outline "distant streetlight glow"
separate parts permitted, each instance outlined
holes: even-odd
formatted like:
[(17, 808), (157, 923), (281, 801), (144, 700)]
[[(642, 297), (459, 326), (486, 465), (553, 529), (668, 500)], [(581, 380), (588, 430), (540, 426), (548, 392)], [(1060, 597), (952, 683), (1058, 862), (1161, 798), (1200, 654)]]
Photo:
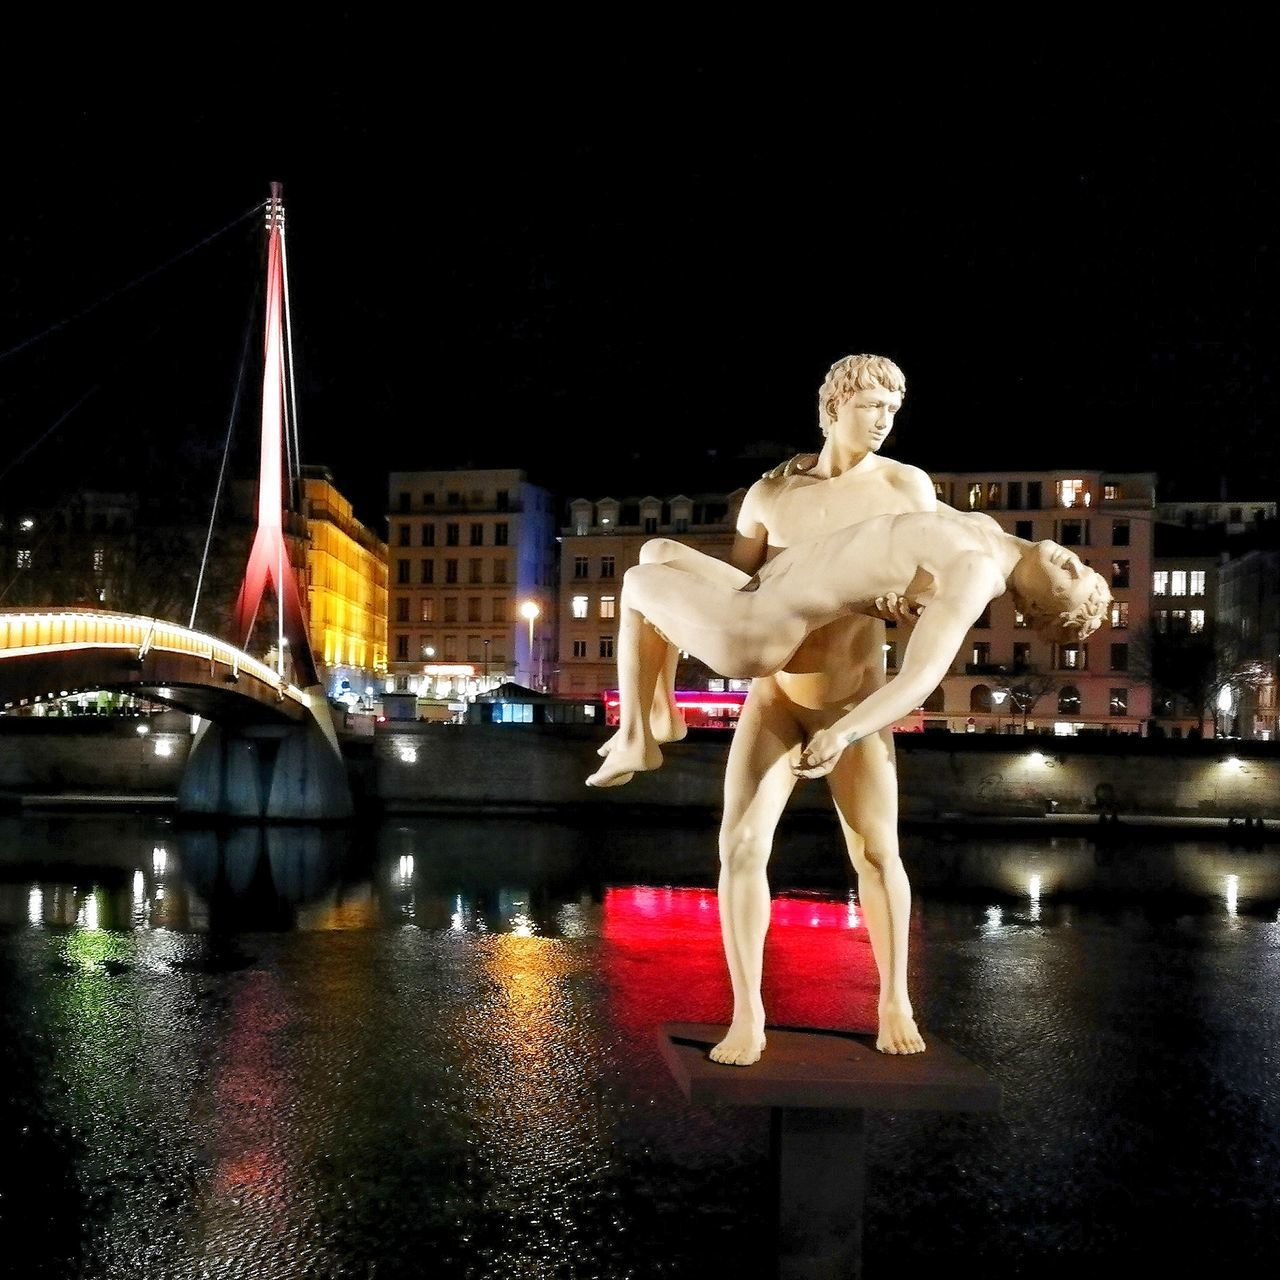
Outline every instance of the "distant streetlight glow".
[(526, 600), (519, 605), (519, 613), (528, 621), (529, 635), (529, 665), (528, 670), (531, 684), (534, 676), (534, 631), (535, 623), (541, 612), (539, 605), (534, 600)]

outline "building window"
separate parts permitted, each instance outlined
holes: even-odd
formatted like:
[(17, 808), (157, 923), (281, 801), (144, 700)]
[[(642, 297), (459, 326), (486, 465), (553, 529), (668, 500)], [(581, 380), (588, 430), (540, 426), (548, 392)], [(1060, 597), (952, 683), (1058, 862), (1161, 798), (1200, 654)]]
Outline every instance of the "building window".
[(1203, 596), (1206, 592), (1206, 575), (1205, 571), (1189, 571), (1189, 587), (1188, 594), (1192, 596)]
[(1112, 601), (1110, 620), (1113, 630), (1124, 629), (1128, 627), (1128, 602)]
[(1062, 520), (1060, 524), (1060, 535), (1058, 540), (1062, 546), (1078, 546), (1085, 545), (1085, 539), (1084, 534), (1085, 522), (1080, 520)]
[(498, 559), (493, 562), (493, 582), (496, 584), (505, 584), (508, 580), (508, 563), (506, 559)]
[(505, 623), (508, 619), (508, 600), (504, 597), (496, 597), (492, 599), (491, 610), (491, 621), (498, 623)]
[(434, 560), (430, 558), (423, 558), (420, 563), (420, 581), (422, 585), (432, 585), (434, 582)]
[(458, 565), (459, 563), (457, 559), (446, 559), (445, 564), (445, 580), (446, 584), (456, 584), (458, 581)]
[(425, 547), (433, 547), (435, 544), (435, 526), (431, 523), (424, 523), (421, 527), (421, 545)]
[(409, 610), (410, 602), (408, 597), (396, 597), (396, 620), (399, 622), (407, 622), (409, 619)]
[(1110, 715), (1115, 716), (1126, 716), (1128, 712), (1128, 688), (1110, 688)]
[(484, 527), (482, 523), (472, 523), (470, 526), (470, 546), (483, 546), (483, 539)]
[(615, 577), (615, 556), (601, 556), (600, 578), (605, 579), (611, 579)]
[(1028, 627), (1028, 622), (1025, 615), (1020, 611), (1015, 608), (1014, 615), (1014, 622), (1015, 628), (1024, 628)]
[(423, 597), (420, 603), (420, 621), (426, 622), (430, 622), (434, 621), (434, 599), (430, 597)]
[(1081, 703), (1079, 691), (1076, 687), (1067, 685), (1062, 687), (1059, 693), (1058, 702), (1059, 713), (1071, 715), (1079, 715)]
[(104, 572), (105, 568), (105, 548), (98, 547), (93, 549), (93, 571), (98, 574)]
[(446, 523), (446, 545), (451, 547), (459, 545), (460, 535), (460, 525), (457, 523)]
[(443, 660), (447, 663), (452, 663), (457, 661), (457, 657), (458, 639), (456, 635), (451, 635), (444, 638), (443, 647)]
[(1129, 647), (1127, 643), (1113, 643), (1110, 647), (1110, 666), (1113, 671), (1128, 671)]
[(614, 656), (614, 637), (611, 635), (602, 635), (599, 639), (599, 657), (603, 659), (612, 659)]
[(575, 579), (584, 579), (589, 577), (589, 560), (587, 556), (575, 556), (574, 561), (574, 573), (573, 575)]
[(482, 648), (481, 637), (473, 635), (467, 637), (467, 656), (468, 660), (474, 662), (482, 659)]
[(1103, 487), (1103, 495), (1105, 500), (1119, 500), (1122, 496), (1122, 491), (1120, 486), (1115, 484), (1105, 484)]
[(1008, 483), (1008, 508), (1012, 510), (1022, 509), (1022, 482), (1018, 481), (1012, 481)]
[(1015, 642), (1013, 646), (1013, 662), (1015, 669), (1028, 667), (1031, 662), (1031, 644), (1027, 642)]
[(1200, 609), (1194, 609), (1189, 611), (1189, 629), (1191, 634), (1197, 634), (1204, 632), (1205, 622), (1205, 611)]
[(450, 506), (457, 506), (461, 504), (461, 491), (447, 491), (446, 496), (446, 504)]
[(989, 642), (978, 642), (973, 644), (972, 651), (971, 662), (975, 665), (987, 665), (990, 661), (990, 649), (991, 647)]
[(643, 520), (643, 530), (645, 534), (653, 534), (657, 532), (658, 526), (658, 518), (655, 516), (646, 516)]
[(409, 654), (409, 636), (404, 634), (396, 636), (396, 654), (397, 660), (403, 661), (408, 660)]
[(498, 511), (507, 511), (510, 505), (509, 490), (504, 489), (496, 490), (495, 501), (495, 506)]
[(1060, 506), (1066, 508), (1085, 505), (1085, 485), (1083, 479), (1064, 479), (1057, 482), (1057, 492)]
[(1169, 576), (1168, 571), (1155, 571), (1152, 576), (1152, 593), (1156, 596), (1165, 596), (1168, 592), (1168, 586)]
[(1156, 631), (1160, 634), (1165, 634), (1168, 629), (1168, 610), (1161, 610), (1156, 612), (1154, 618)]
[(401, 523), (398, 527), (398, 545), (402, 547), (407, 547), (411, 545), (411, 526), (407, 523)]
[(1015, 522), (1015, 536), (1030, 541), (1034, 540), (1034, 523), (1030, 520), (1019, 520)]
[(1084, 666), (1084, 651), (1081, 645), (1060, 645), (1058, 667), (1062, 670), (1082, 670)]
[(601, 619), (613, 619), (616, 615), (616, 598), (610, 595), (600, 597), (600, 602), (599, 615)]
[(967, 492), (967, 501), (968, 509), (973, 510), (981, 510), (984, 504), (984, 486), (979, 482), (969, 484)]
[(1169, 616), (1169, 626), (1172, 633), (1177, 634), (1186, 634), (1188, 627), (1187, 611), (1183, 610), (1171, 610)]
[(469, 583), (474, 584), (479, 584), (483, 582), (483, 560), (479, 558), (471, 558), (469, 561)]
[(1042, 483), (1039, 481), (1027, 481), (1027, 496), (1026, 509), (1033, 510), (1038, 510), (1042, 508)]
[(1117, 520), (1112, 522), (1112, 544), (1116, 546), (1130, 546), (1130, 522), (1126, 520)]
[(478, 622), (482, 621), (481, 613), (482, 603), (481, 598), (475, 597), (468, 598), (467, 619), (470, 622)]
[(444, 622), (456, 622), (458, 619), (458, 601), (456, 597), (447, 597), (444, 602)]
[(572, 597), (572, 617), (576, 619), (584, 619), (588, 617), (589, 598), (585, 595), (576, 595)]
[(1129, 568), (1130, 562), (1126, 560), (1112, 560), (1111, 586), (1117, 588), (1127, 588), (1129, 584)]
[(689, 518), (686, 516), (679, 516), (674, 519), (674, 530), (678, 533), (687, 532), (689, 527)]
[(581, 658), (585, 659), (587, 656), (587, 641), (584, 639), (577, 639), (572, 642), (572, 656), (575, 658)]
[(1171, 572), (1170, 579), (1170, 593), (1172, 596), (1179, 597), (1187, 595), (1187, 572), (1184, 570), (1176, 570)]
[(505, 546), (509, 545), (509, 524), (505, 521), (500, 521), (495, 524), (494, 529), (494, 546)]
[(408, 584), (410, 581), (410, 561), (407, 559), (399, 559), (397, 562), (397, 584)]
[(421, 495), (422, 505), (426, 506), (430, 506), (434, 505), (436, 497), (435, 492), (425, 492)]

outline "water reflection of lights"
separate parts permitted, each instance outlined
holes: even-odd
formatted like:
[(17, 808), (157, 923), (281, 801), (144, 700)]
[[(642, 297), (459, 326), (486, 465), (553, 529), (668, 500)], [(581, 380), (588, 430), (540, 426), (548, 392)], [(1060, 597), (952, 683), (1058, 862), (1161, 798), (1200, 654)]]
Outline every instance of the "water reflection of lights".
[(89, 930), (99, 930), (99, 907), (96, 893), (91, 892), (86, 895), (85, 901), (77, 915), (77, 924)]
[(514, 936), (524, 938), (532, 937), (537, 930), (531, 917), (525, 913), (521, 912), (511, 916), (511, 932)]
[(412, 855), (402, 855), (398, 860), (397, 878), (402, 883), (407, 883), (412, 879), (414, 871), (414, 859)]
[(398, 759), (403, 763), (408, 764), (412, 764), (416, 763), (418, 757), (416, 747), (411, 745), (402, 745), (397, 748)]
[(1041, 875), (1034, 874), (1029, 877), (1028, 886), (1028, 892), (1030, 903), (1029, 917), (1034, 921), (1039, 920), (1041, 911)]
[(455, 900), (455, 909), (450, 918), (450, 928), (455, 931), (464, 931), (466, 926), (464, 912), (464, 906), (462, 897), (458, 896)]
[(156, 876), (161, 876), (165, 874), (167, 863), (167, 853), (163, 846), (153, 846), (152, 861), (153, 871)]
[(568, 939), (585, 937), (590, 931), (582, 903), (565, 903), (556, 914), (556, 927), (561, 937)]
[(1237, 913), (1239, 882), (1238, 875), (1230, 874), (1225, 877), (1225, 901), (1228, 914), (1234, 917)]
[(851, 891), (849, 895), (847, 910), (847, 926), (851, 929), (859, 928), (860, 920), (857, 901), (855, 892)]
[(39, 925), (43, 919), (43, 897), (41, 889), (37, 886), (33, 885), (30, 891), (28, 901), (28, 923)]
[(1003, 923), (1003, 910), (998, 906), (992, 906), (986, 909), (986, 922), (984, 928), (989, 931), (991, 931), (1001, 928)]
[(145, 879), (141, 869), (137, 869), (134, 874), (132, 883), (133, 901), (135, 907), (141, 905), (145, 898)]

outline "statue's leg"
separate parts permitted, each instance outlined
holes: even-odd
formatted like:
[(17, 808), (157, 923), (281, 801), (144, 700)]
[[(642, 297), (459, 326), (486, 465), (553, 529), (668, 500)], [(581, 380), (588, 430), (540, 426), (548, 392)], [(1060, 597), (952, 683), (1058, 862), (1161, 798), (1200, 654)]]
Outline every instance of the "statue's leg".
[[(667, 564), (732, 590), (738, 590), (749, 580), (749, 576), (730, 565), (671, 539), (650, 539), (641, 547), (640, 564)], [(675, 698), (675, 683), (680, 651), (676, 646), (664, 641), (665, 648), (663, 665), (650, 712), (650, 727), (655, 740), (661, 744), (682, 740), (686, 736), (687, 728)], [(607, 755), (615, 740), (611, 739), (599, 749), (599, 755)]]
[(924, 1043), (916, 1027), (907, 989), (908, 942), (911, 899), (910, 882), (900, 859), (897, 827), (898, 795), (892, 731), (886, 729), (847, 748), (828, 777), (850, 857), (857, 875), (859, 900), (868, 928), (880, 979), (878, 1048), (887, 1053), (914, 1053), (924, 1050)]
[(765, 1045), (765, 1019), (761, 990), (764, 944), (770, 917), (770, 891), (766, 872), (774, 833), (796, 781), (790, 765), (804, 734), (771, 677), (754, 680), (730, 748), (725, 784), (724, 813), (720, 834), (720, 873), (718, 895), (722, 938), (733, 990), (733, 1020), (727, 1036), (710, 1052), (713, 1061), (745, 1066), (757, 1060)]

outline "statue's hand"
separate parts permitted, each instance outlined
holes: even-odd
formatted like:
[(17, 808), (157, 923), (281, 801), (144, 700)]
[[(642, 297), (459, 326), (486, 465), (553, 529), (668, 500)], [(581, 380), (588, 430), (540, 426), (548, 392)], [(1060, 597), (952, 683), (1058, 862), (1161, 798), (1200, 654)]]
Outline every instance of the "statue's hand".
[(893, 591), (875, 599), (876, 616), (886, 621), (903, 622), (912, 622), (920, 616), (921, 607), (910, 603), (906, 597), (900, 596)]
[(815, 453), (803, 453), (794, 456), (764, 473), (761, 478), (765, 480), (774, 480), (785, 479), (809, 471), (816, 465), (819, 455)]
[(797, 777), (814, 778), (825, 776), (834, 768), (846, 745), (843, 735), (829, 728), (818, 731), (810, 738), (791, 770)]

